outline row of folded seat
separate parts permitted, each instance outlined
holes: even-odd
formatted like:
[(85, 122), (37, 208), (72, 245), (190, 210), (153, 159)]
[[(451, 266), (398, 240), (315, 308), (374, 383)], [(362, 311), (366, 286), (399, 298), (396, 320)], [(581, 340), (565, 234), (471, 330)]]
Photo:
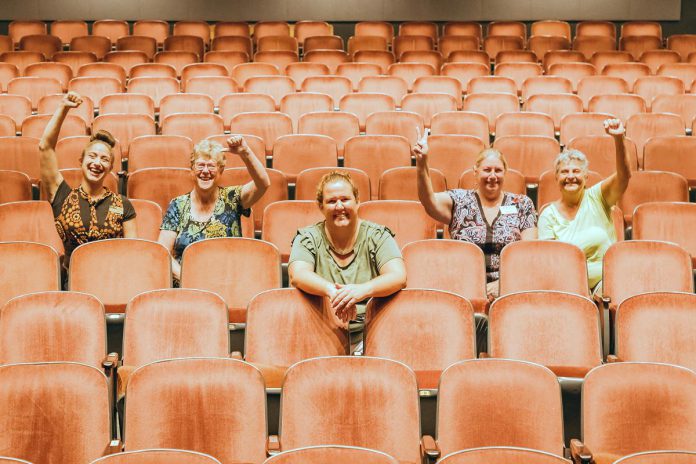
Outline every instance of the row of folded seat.
[(696, 430), (696, 373), (671, 364), (620, 362), (596, 367), (587, 374), (582, 385), (582, 441), (573, 440), (569, 451), (564, 445), (561, 387), (555, 374), (539, 364), (507, 359), (466, 360), (449, 365), (439, 377), (437, 401), (437, 437), (421, 436), (418, 387), (415, 373), (402, 362), (376, 357), (329, 356), (304, 360), (292, 365), (284, 375), (278, 436), (267, 435), (266, 386), (262, 374), (252, 364), (224, 356), (154, 360), (130, 373), (125, 394), (124, 442), (111, 439), (110, 381), (98, 367), (80, 363), (42, 362), (0, 365), (0, 408), (4, 432), (0, 441), (3, 453), (43, 464), (58, 455), (65, 464), (86, 463), (122, 446), (128, 451), (155, 448), (179, 448), (209, 454), (224, 463), (240, 462), (263, 463), (268, 453), (318, 445), (360, 446), (384, 452), (405, 463), (432, 462), (451, 453), (486, 446), (511, 446), (546, 452), (561, 462), (563, 456), (572, 454), (575, 462), (611, 463), (624, 456), (643, 451), (693, 449), (690, 440)]
[[(244, 322), (248, 302), (256, 293), (282, 286), (282, 263), (287, 262), (291, 243), (297, 229), (320, 219), (313, 202), (281, 202), (272, 204), (266, 210), (262, 240), (246, 239), (221, 239), (205, 241), (189, 246), (183, 256), (182, 286), (214, 291), (223, 296), (230, 309), (230, 320), (234, 323)], [(605, 257), (604, 295), (612, 309), (628, 296), (647, 291), (694, 291), (691, 275), (694, 242), (688, 238), (688, 228), (696, 222), (693, 205), (651, 203), (637, 208), (634, 234), (636, 240), (621, 241), (611, 246)], [(470, 299), (478, 313), (484, 313), (487, 300), (485, 296), (484, 261), (480, 251), (470, 244), (435, 239), (436, 224), (427, 220), (414, 202), (387, 201), (362, 203), (359, 214), (364, 218), (387, 224), (395, 232), (397, 244), (404, 248), (410, 287), (435, 288), (453, 292)], [(82, 245), (71, 257), (69, 288), (98, 295), (110, 312), (121, 313), (132, 296), (143, 291), (171, 287), (170, 257), (166, 249), (154, 242), (140, 239), (118, 239)], [(35, 291), (59, 289), (59, 259), (63, 247), (47, 215), (50, 209), (38, 203), (13, 203), (0, 206), (3, 251), (12, 261), (7, 262), (8, 276), (22, 276), (31, 270), (36, 279), (3, 285), (3, 301), (19, 294)], [(588, 296), (587, 276), (583, 254), (574, 246), (558, 242), (534, 241), (511, 245), (501, 257), (501, 294), (529, 290), (558, 290)], [(130, 269), (117, 281), (104, 281), (99, 270), (104, 262), (114, 269)], [(432, 269), (457, 269), (462, 272), (439, 274)], [(18, 223), (33, 226), (33, 231), (20, 230)], [(39, 242), (35, 245), (9, 242), (22, 240)], [(239, 273), (241, 267), (250, 271)]]

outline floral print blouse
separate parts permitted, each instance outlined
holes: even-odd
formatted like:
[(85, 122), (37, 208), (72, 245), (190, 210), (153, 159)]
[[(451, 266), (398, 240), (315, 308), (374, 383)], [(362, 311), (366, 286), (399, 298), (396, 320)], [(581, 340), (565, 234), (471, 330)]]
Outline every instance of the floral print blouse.
[(468, 241), (477, 245), (483, 250), (485, 257), (487, 282), (496, 281), (499, 277), (500, 253), (506, 244), (516, 241), (521, 240), (521, 232), (528, 228), (536, 227), (537, 216), (533, 203), (527, 196), (505, 192), (498, 214), (491, 224), (486, 221), (478, 194), (475, 190), (454, 189), (447, 191), (453, 201), (452, 219), (448, 229), (452, 239)]
[(173, 254), (174, 258), (180, 261), (184, 250), (190, 243), (209, 238), (230, 237), (242, 237), (241, 220), (241, 215), (250, 216), (250, 209), (242, 209), (241, 198), (241, 192), (242, 186), (234, 186), (232, 187), (218, 187), (219, 192), (212, 216), (206, 221), (196, 221), (191, 216), (191, 193), (174, 198), (169, 205), (161, 226), (161, 230), (175, 231), (177, 235), (174, 245)]

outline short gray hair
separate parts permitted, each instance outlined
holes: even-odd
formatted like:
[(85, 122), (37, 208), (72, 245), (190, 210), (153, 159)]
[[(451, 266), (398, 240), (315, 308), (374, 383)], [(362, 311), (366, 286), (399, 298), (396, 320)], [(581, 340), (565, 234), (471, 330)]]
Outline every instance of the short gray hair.
[(589, 164), (585, 154), (578, 150), (574, 149), (566, 149), (558, 155), (554, 162), (555, 173), (558, 173), (561, 165), (568, 163), (572, 161), (578, 161), (581, 165), (583, 171), (587, 172)]
[(194, 147), (190, 158), (191, 168), (193, 168), (194, 163), (198, 158), (209, 159), (213, 160), (217, 164), (219, 168), (224, 168), (226, 164), (226, 159), (223, 146), (216, 141), (204, 139), (198, 142)]

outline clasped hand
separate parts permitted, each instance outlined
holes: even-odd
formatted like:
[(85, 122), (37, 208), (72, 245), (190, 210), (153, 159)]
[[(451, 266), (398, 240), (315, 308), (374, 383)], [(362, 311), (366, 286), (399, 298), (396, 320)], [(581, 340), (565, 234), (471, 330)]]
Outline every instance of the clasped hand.
[(345, 323), (356, 319), (357, 315), (357, 311), (356, 304), (365, 299), (368, 295), (364, 284), (334, 284), (333, 291), (329, 296), (331, 307), (339, 319)]

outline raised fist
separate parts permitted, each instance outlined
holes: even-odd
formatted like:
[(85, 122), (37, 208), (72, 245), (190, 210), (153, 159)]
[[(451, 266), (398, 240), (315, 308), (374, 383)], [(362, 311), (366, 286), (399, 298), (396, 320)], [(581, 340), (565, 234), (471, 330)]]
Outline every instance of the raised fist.
[(70, 91), (64, 96), (63, 101), (63, 105), (69, 108), (76, 108), (80, 106), (82, 102), (82, 99), (80, 95), (74, 91)]
[(604, 121), (604, 127), (607, 134), (615, 137), (619, 136), (623, 136), (625, 133), (625, 129), (621, 120), (619, 119), (608, 119)]
[(237, 155), (244, 154), (249, 154), (251, 151), (243, 136), (241, 135), (231, 135), (226, 141), (230, 152)]

